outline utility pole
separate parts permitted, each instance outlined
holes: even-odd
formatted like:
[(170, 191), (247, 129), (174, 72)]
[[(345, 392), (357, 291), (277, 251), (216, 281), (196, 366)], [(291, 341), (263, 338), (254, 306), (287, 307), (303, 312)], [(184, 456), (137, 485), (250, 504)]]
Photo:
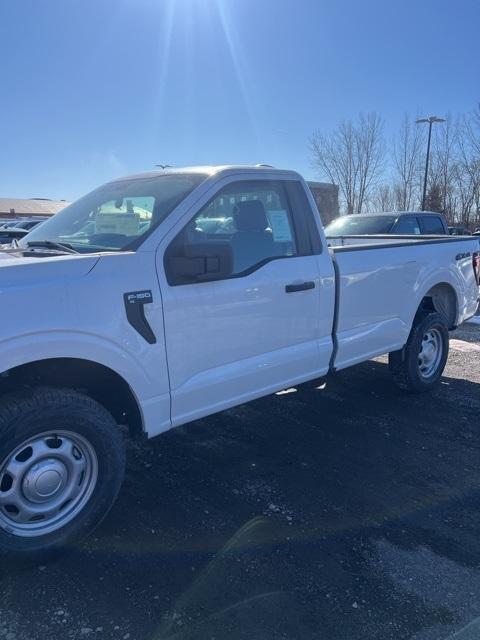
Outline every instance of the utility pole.
[(425, 212), (425, 206), (427, 185), (429, 162), (430, 151), (431, 141), (431, 137), (432, 125), (435, 123), (440, 123), (445, 122), (445, 119), (434, 116), (430, 116), (427, 118), (423, 118), (415, 120), (417, 124), (422, 123), (428, 123), (429, 125), (428, 138), (427, 149), (424, 178), (423, 191), (421, 210)]

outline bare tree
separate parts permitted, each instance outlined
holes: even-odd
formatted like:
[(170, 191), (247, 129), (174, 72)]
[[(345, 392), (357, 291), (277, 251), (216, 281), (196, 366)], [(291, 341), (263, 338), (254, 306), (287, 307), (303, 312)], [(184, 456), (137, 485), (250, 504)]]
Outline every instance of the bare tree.
[(474, 111), (462, 117), (458, 125), (457, 138), (457, 155), (453, 173), (453, 180), (458, 198), (459, 208), (457, 212), (457, 217), (468, 226), (480, 225), (480, 104)]
[(434, 186), (436, 190), (440, 190), (441, 205), (440, 210), (451, 222), (455, 219), (456, 197), (454, 179), (454, 168), (456, 163), (458, 150), (458, 137), (459, 125), (458, 120), (454, 120), (450, 113), (448, 114), (444, 123), (440, 126), (435, 128), (432, 158), (428, 180), (430, 190)]
[[(392, 170), (388, 180), (379, 181), (384, 172), (385, 152), (382, 120), (375, 112), (365, 115), (360, 114), (355, 121), (350, 120), (342, 121), (329, 135), (316, 131), (310, 139), (310, 148), (313, 164), (321, 175), (339, 186), (342, 204), (346, 213), (360, 213), (368, 206), (375, 210), (411, 210), (418, 207), (423, 180), (423, 167), (425, 159), (425, 128), (416, 126), (412, 117), (405, 113), (389, 154), (389, 166)], [(448, 116), (446, 122), (434, 129), (428, 183), (428, 205), (444, 213), (449, 221), (461, 223), (472, 229), (480, 225), (480, 103), (472, 111), (459, 117)]]
[(347, 213), (353, 213), (356, 204), (355, 199), (357, 176), (357, 170), (355, 166), (354, 151), (355, 147), (354, 140), (354, 130), (351, 122), (342, 121), (330, 135), (325, 135), (318, 131), (314, 132), (310, 140), (310, 147), (313, 165), (317, 168), (320, 174), (339, 186), (339, 190), (347, 208)]
[(416, 203), (419, 197), (421, 180), (421, 166), (422, 162), (421, 153), (423, 149), (425, 136), (423, 128), (417, 126), (407, 113), (405, 114), (402, 121), (398, 135), (394, 143), (394, 159), (397, 178), (395, 187), (396, 201), (396, 208), (403, 211), (412, 210)]
[(361, 213), (363, 206), (367, 200), (372, 188), (377, 184), (379, 178), (384, 170), (385, 148), (383, 136), (383, 122), (379, 115), (374, 112), (365, 115), (361, 114), (359, 120), (359, 124), (356, 130), (356, 154), (359, 170), (358, 176), (359, 180), (357, 213)]
[(452, 181), (456, 195), (455, 208), (455, 220), (462, 223), (468, 227), (472, 221), (472, 215), (475, 202), (475, 194), (479, 191), (480, 183), (480, 165), (476, 171), (475, 168), (471, 163), (460, 160), (454, 165), (452, 172)]
[(427, 211), (433, 211), (437, 212), (442, 213), (442, 190), (441, 186), (438, 182), (432, 181), (429, 186), (426, 196), (425, 207)]
[(472, 155), (478, 159), (480, 159), (480, 102), (474, 110), (470, 113), (468, 117), (464, 118), (465, 134), (471, 149)]
[(383, 121), (377, 113), (360, 114), (355, 124), (351, 121), (342, 121), (331, 134), (326, 135), (316, 130), (310, 140), (310, 149), (312, 157), (312, 163), (323, 177), (338, 185), (347, 213), (361, 213), (363, 207), (367, 201), (384, 169), (385, 147), (383, 137)]
[(395, 186), (393, 189), (388, 183), (382, 183), (377, 186), (371, 198), (371, 205), (373, 210), (379, 212), (394, 211), (397, 197)]

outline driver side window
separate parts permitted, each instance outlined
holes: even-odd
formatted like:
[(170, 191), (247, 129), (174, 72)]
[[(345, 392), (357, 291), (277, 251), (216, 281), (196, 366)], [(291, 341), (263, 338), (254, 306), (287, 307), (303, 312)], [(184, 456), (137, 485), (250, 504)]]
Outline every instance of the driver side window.
[[(297, 255), (297, 245), (291, 210), (283, 182), (263, 181), (244, 181), (232, 183), (217, 193), (215, 197), (202, 208), (172, 243), (183, 256), (187, 254), (193, 256), (203, 255), (214, 256), (216, 249), (230, 255), (231, 261), (229, 277), (247, 275), (271, 260), (291, 257)], [(175, 274), (170, 275), (171, 284), (184, 284), (195, 280), (189, 279), (175, 278)]]

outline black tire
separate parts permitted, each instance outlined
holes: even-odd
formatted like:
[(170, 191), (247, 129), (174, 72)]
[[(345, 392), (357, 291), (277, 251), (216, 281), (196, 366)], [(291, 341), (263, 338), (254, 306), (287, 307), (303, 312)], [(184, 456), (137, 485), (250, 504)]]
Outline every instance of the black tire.
[[(41, 387), (23, 390), (22, 392), (4, 396), (0, 403), (0, 484), (0, 516), (0, 564), (9, 559), (32, 561), (43, 560), (74, 544), (92, 531), (104, 518), (113, 504), (123, 481), (125, 469), (125, 445), (123, 433), (107, 410), (89, 397), (73, 390)], [(48, 524), (40, 523), (32, 536), (15, 530), (16, 524), (10, 526), (9, 519), (12, 508), (5, 493), (11, 480), (5, 471), (7, 463), (15, 465), (18, 455), (16, 451), (24, 446), (24, 442), (34, 442), (33, 451), (37, 452), (37, 462), (28, 468), (25, 463), (24, 479), (15, 484), (17, 495), (25, 496), (25, 486), (38, 498), (34, 492), (38, 486), (44, 486), (61, 475), (51, 470), (48, 465), (60, 465), (55, 456), (55, 451), (44, 453), (42, 448), (48, 444), (69, 452), (73, 463), (79, 460), (79, 466), (88, 464), (82, 459), (82, 455), (67, 437), (55, 439), (55, 433), (71, 434), (74, 443), (76, 438), (87, 446), (92, 458), (95, 473), (90, 473), (88, 491), (83, 494), (82, 503), (78, 497), (66, 501), (76, 505), (78, 512), (63, 504), (52, 526), (59, 528), (47, 532)], [(77, 471), (78, 477), (66, 470), (64, 484), (53, 489), (53, 496), (63, 500), (62, 488), (68, 484), (75, 492), (80, 493), (78, 486), (86, 482), (84, 470)], [(62, 514), (69, 511), (70, 521)], [(44, 514), (31, 520), (45, 518)]]
[[(400, 388), (411, 392), (420, 393), (428, 391), (438, 384), (443, 372), (448, 358), (449, 344), (449, 338), (448, 327), (443, 317), (437, 313), (426, 313), (416, 317), (407, 342), (404, 349), (389, 353), (389, 368), (395, 382)], [(439, 339), (441, 352), (431, 374), (427, 376), (423, 375), (419, 363), (424, 337), (430, 332)]]

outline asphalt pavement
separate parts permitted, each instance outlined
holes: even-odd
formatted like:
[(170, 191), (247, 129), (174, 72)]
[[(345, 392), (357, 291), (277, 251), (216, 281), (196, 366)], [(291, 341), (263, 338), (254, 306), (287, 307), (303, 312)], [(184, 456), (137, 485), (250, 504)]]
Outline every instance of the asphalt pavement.
[(392, 384), (384, 358), (341, 372), (327, 381), (306, 384), (176, 429), (152, 441), (130, 445), (127, 478), (116, 506), (93, 536), (57, 562), (28, 569), (2, 569), (0, 577), (0, 639), (237, 640), (323, 639), (328, 640), (472, 640), (480, 637), (480, 324), (468, 324), (453, 334), (451, 353), (443, 381), (433, 395), (406, 395)]

